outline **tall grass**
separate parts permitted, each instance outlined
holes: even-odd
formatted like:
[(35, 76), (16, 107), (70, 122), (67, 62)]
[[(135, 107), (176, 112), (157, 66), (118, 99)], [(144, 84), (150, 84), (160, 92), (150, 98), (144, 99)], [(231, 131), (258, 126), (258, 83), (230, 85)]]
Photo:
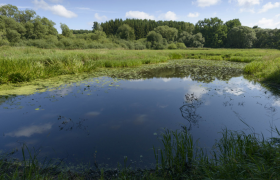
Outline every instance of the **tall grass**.
[[(163, 149), (159, 152), (154, 149), (155, 159), (156, 157), (158, 175), (167, 179), (280, 179), (280, 147), (278, 143), (278, 138), (268, 139), (264, 139), (264, 136), (260, 137), (253, 133), (251, 134), (246, 134), (243, 132), (229, 131), (226, 129), (222, 131), (222, 138), (216, 142), (211, 151), (209, 152), (197, 146), (189, 132), (185, 131), (173, 131), (165, 130), (162, 136)], [(279, 135), (279, 131), (276, 129)]]
[(268, 81), (275, 83), (280, 84), (280, 54), (273, 54), (275, 55), (271, 55), (263, 56), (261, 60), (259, 61), (255, 61), (247, 65), (244, 70), (246, 73), (251, 74), (256, 78), (263, 82)]
[(42, 79), (67, 74), (75, 74), (85, 72), (92, 72), (99, 68), (108, 68), (131, 67), (140, 66), (144, 64), (154, 64), (167, 62), (168, 60), (179, 59), (200, 59), (226, 61), (245, 62), (251, 62), (245, 69), (245, 73), (250, 73), (260, 77), (266, 78), (279, 83), (279, 80), (276, 78), (279, 73), (279, 59), (273, 57), (278, 57), (279, 50), (261, 49), (195, 49), (173, 50), (144, 50), (140, 51), (132, 50), (110, 50), (106, 49), (92, 50), (71, 50), (49, 49), (41, 49), (33, 47), (20, 47), (0, 46), (0, 84), (12, 83), (30, 81), (37, 79)]
[[(264, 139), (264, 137), (256, 135), (255, 133), (247, 134), (243, 132), (231, 131), (225, 129), (221, 132), (222, 136), (221, 139), (217, 140), (212, 149), (207, 151), (199, 147), (188, 130), (171, 130), (165, 129), (161, 135), (162, 149), (153, 148), (156, 162), (156, 168), (149, 170), (140, 170), (134, 171), (127, 164), (127, 157), (124, 157), (124, 167), (119, 166), (118, 170), (110, 171), (106, 171), (103, 169), (98, 169), (99, 173), (99, 177), (95, 179), (187, 179), (276, 179), (280, 179), (280, 149), (279, 138)], [(6, 161), (7, 154), (0, 157), (0, 179), (87, 179), (87, 172), (75, 173), (71, 172), (61, 171), (60, 165), (48, 161), (38, 162), (38, 154), (35, 150), (31, 151), (24, 145), (22, 151), (23, 161)], [(280, 137), (280, 133), (276, 127), (275, 129)]]

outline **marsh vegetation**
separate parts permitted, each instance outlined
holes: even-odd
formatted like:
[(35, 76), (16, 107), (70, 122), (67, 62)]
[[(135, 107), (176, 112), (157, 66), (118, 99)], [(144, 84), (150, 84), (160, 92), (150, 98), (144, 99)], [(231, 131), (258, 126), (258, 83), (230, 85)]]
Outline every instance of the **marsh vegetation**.
[[(277, 109), (279, 105), (280, 66), (279, 39), (279, 30), (262, 29), (256, 26), (252, 28), (243, 26), (237, 18), (224, 23), (217, 17), (199, 21), (195, 24), (184, 22), (129, 19), (125, 20), (117, 19), (101, 23), (93, 22), (93, 30), (72, 30), (65, 24), (61, 23), (62, 35), (54, 27), (55, 23), (44, 17), (35, 16), (36, 12), (32, 10), (19, 11), (17, 7), (10, 5), (0, 6), (0, 95), (1, 119), (4, 123), (0, 128), (3, 133), (1, 148), (18, 147), (11, 150), (0, 153), (0, 179), (225, 179), (279, 179), (280, 161), (279, 138), (280, 134), (277, 128)], [(44, 157), (39, 154), (54, 156), (49, 149), (43, 150), (29, 147), (37, 144), (38, 140), (46, 140), (47, 148), (57, 145), (59, 158)], [(84, 153), (90, 164), (74, 165), (69, 163)], [(64, 138), (60, 133), (69, 133), (63, 141), (55, 141), (56, 137)], [(74, 143), (86, 147), (81, 151), (75, 150)], [(14, 142), (16, 137), (22, 140), (20, 148)], [(269, 125), (264, 117), (268, 114), (271, 121)], [(246, 113), (247, 121), (237, 111)], [(65, 147), (72, 154), (65, 157)], [(264, 132), (264, 127), (270, 127), (270, 133)], [(241, 130), (240, 122), (249, 130)], [(160, 141), (156, 141), (150, 135), (154, 135)], [(127, 144), (133, 144), (132, 152)], [(215, 114), (225, 118), (221, 121)], [(94, 142), (99, 149), (98, 153), (95, 149)], [(33, 139), (35, 133), (39, 139)], [(221, 128), (222, 123), (228, 127)], [(202, 126), (198, 132), (199, 123)], [(149, 169), (144, 166), (150, 164)], [(25, 140), (30, 146), (25, 145)], [(251, 126), (257, 126), (256, 130)], [(79, 136), (78, 140), (73, 136)], [(206, 116), (205, 122), (201, 123)]]

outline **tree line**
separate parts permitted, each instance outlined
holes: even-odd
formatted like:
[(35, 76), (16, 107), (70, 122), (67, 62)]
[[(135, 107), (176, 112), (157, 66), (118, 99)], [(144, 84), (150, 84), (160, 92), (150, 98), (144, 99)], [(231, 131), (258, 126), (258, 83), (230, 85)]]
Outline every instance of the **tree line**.
[[(135, 39), (139, 39), (147, 37), (147, 35), (158, 27), (166, 26), (177, 29), (178, 32), (176, 36), (175, 40), (179, 42), (184, 42), (186, 46), (201, 47), (201, 44), (198, 43), (200, 38), (200, 33), (205, 40), (204, 47), (215, 48), (276, 48), (280, 49), (280, 29), (263, 29), (256, 26), (252, 28), (242, 25), (239, 19), (230, 20), (224, 23), (222, 20), (217, 17), (213, 18), (205, 18), (204, 20), (200, 20), (195, 24), (187, 22), (179, 21), (163, 21), (132, 19), (127, 19), (125, 20), (119, 19), (107, 21), (100, 25), (105, 33), (109, 35), (116, 35), (118, 28), (124, 24), (129, 25), (134, 31), (135, 35)], [(94, 22), (93, 29), (96, 29), (97, 22)], [(194, 41), (190, 39), (198, 39)], [(197, 36), (191, 36), (195, 34)]]
[(256, 26), (252, 28), (246, 26), (242, 26), (241, 22), (237, 19), (230, 20), (224, 23), (220, 18), (207, 18), (200, 20), (195, 24), (181, 21), (163, 21), (132, 19), (128, 19), (124, 20), (120, 19), (110, 20), (103, 23), (93, 22), (92, 30), (71, 30), (66, 24), (60, 23), (62, 34), (58, 34), (58, 30), (54, 27), (55, 23), (45, 17), (38, 16), (34, 10), (25, 10), (21, 11), (15, 6), (9, 4), (0, 7), (0, 46), (4, 45), (21, 46), (36, 46), (42, 48), (58, 48), (73, 49), (96, 48), (114, 48), (137, 49), (183, 49), (187, 47), (195, 47), (199, 48), (203, 47), (216, 48), (275, 48), (280, 49), (280, 29), (263, 29)]

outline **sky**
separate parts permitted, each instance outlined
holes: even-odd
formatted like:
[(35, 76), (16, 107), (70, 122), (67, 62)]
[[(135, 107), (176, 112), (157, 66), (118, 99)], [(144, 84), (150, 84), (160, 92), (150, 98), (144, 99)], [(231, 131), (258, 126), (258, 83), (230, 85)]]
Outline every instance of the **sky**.
[(70, 29), (86, 29), (91, 30), (94, 21), (103, 22), (113, 19), (120, 18), (124, 19), (129, 18), (163, 20), (169, 20), (190, 22), (194, 24), (205, 18), (218, 17), (224, 22), (238, 18), (243, 26), (247, 26), (252, 27), (256, 25), (262, 28), (268, 28), (272, 29), (280, 27), (280, 1), (270, 0), (171, 0), (103, 0), (0, 0), (0, 5), (11, 4), (18, 7), (19, 10), (32, 9), (36, 11), (37, 15), (48, 18), (56, 23), (56, 27), (60, 33), (61, 32), (60, 23), (67, 24)]

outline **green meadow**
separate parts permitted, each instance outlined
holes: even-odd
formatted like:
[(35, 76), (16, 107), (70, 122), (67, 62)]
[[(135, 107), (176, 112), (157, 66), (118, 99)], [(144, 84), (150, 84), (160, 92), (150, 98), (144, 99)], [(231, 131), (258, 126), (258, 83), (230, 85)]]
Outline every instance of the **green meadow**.
[(33, 47), (18, 47), (2, 46), (0, 49), (0, 84), (5, 84), (31, 82), (37, 79), (46, 79), (62, 75), (68, 75), (94, 72), (103, 68), (115, 68), (138, 67), (143, 65), (169, 63), (175, 59), (201, 59), (213, 61), (225, 61), (246, 63), (246, 65), (243, 69), (245, 74), (251, 75), (254, 80), (264, 82), (268, 82), (276, 84), (280, 84), (279, 72), (280, 74), (280, 55), (279, 50), (271, 49), (214, 49), (204, 48), (180, 50), (128, 50), (118, 49), (110, 50), (106, 49), (90, 50), (70, 50), (48, 49), (41, 49)]

